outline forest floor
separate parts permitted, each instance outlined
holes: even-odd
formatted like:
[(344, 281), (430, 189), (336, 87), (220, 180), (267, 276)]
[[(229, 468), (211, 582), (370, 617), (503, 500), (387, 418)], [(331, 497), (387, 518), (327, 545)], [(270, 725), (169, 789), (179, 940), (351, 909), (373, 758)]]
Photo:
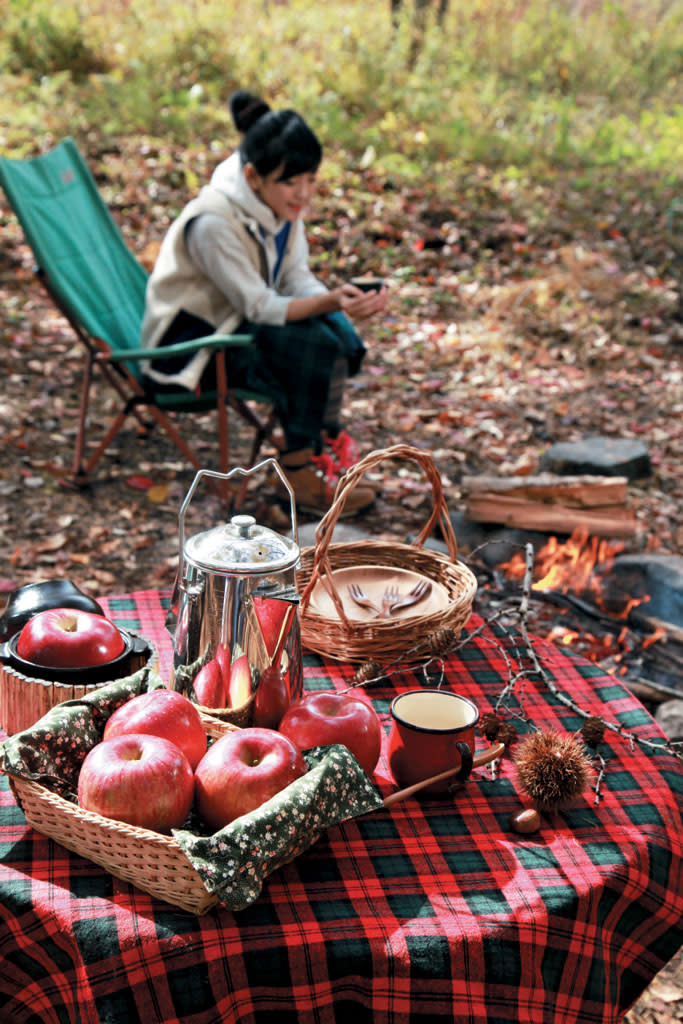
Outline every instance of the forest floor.
[[(402, 442), (429, 450), (442, 480), (450, 512), (463, 508), (464, 475), (524, 476), (536, 472), (541, 454), (553, 443), (595, 436), (640, 440), (648, 446), (653, 474), (629, 485), (629, 502), (640, 529), (631, 548), (683, 554), (683, 374), (683, 304), (679, 277), (681, 215), (675, 191), (640, 181), (611, 181), (598, 193), (562, 179), (534, 186), (478, 168), (459, 181), (450, 195), (377, 181), (369, 171), (332, 185), (324, 182), (308, 221), (313, 266), (330, 283), (363, 271), (385, 275), (392, 291), (388, 316), (364, 327), (368, 352), (361, 374), (351, 382), (345, 408), (346, 424), (364, 453)], [(0, 538), (6, 554), (0, 574), (0, 596), (23, 584), (58, 577), (70, 579), (93, 596), (172, 586), (178, 563), (178, 512), (195, 474), (159, 429), (145, 436), (130, 418), (99, 464), (87, 491), (68, 488), (47, 467), (54, 462), (68, 465), (76, 431), (81, 366), (79, 345), (32, 275), (33, 257), (7, 207), (0, 204), (0, 368), (5, 384), (0, 400)], [(149, 140), (127, 139), (88, 156), (99, 185), (131, 247), (149, 267), (172, 212), (184, 204), (188, 167), (200, 182), (207, 177), (206, 156), (163, 149)], [(386, 463), (377, 471), (378, 501), (354, 523), (371, 534), (405, 541), (423, 527), (431, 510), (431, 488), (416, 465)], [(628, 1024), (683, 1021), (683, 956), (679, 952), (627, 1015)], [(215, 468), (218, 449), (213, 415), (179, 420), (208, 468)], [(92, 393), (88, 434), (93, 441), (114, 409), (114, 393), (100, 381)], [(243, 507), (277, 526), (283, 523), (265, 483), (254, 480)], [(210, 496), (188, 512), (189, 532), (214, 524), (221, 512)], [(233, 465), (244, 465), (249, 439), (241, 427), (231, 435)]]

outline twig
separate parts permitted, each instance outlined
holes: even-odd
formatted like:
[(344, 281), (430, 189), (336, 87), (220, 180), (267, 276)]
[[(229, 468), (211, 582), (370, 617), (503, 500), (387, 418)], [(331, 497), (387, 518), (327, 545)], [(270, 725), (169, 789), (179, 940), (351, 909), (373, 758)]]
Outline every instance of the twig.
[[(548, 688), (558, 700), (577, 714), (585, 719), (592, 717), (591, 713), (582, 708), (567, 694), (558, 688), (554, 681), (542, 665), (537, 655), (528, 633), (527, 624), (528, 600), (529, 590), (527, 586), (530, 559), (533, 560), (533, 547), (528, 542), (525, 546), (526, 552), (526, 568), (523, 586), (523, 592), (519, 610), (519, 626), (523, 638), (525, 650), (533, 665), (537, 676)], [(683, 762), (683, 755), (681, 750), (675, 749), (680, 745), (668, 740), (666, 744), (656, 743), (637, 736), (631, 732), (625, 732), (622, 725), (604, 721), (605, 727), (615, 733), (621, 735), (632, 743), (638, 743), (652, 750), (670, 753)]]
[[(571, 696), (560, 689), (542, 664), (529, 634), (528, 621), (530, 602), (533, 596), (532, 585), (534, 562), (534, 549), (530, 542), (524, 545), (525, 557), (525, 571), (521, 586), (521, 598), (516, 608), (500, 608), (482, 620), (481, 625), (469, 633), (465, 634), (442, 655), (453, 655), (478, 636), (495, 647), (505, 662), (507, 671), (507, 680), (495, 703), (495, 710), (505, 709), (507, 713), (524, 721), (533, 729), (539, 728), (527, 718), (523, 705), (523, 689), (517, 690), (517, 684), (530, 676), (521, 663), (516, 671), (513, 661), (504, 645), (493, 636), (483, 634), (495, 624), (504, 631), (518, 656), (527, 657), (531, 663), (533, 673), (539, 682), (543, 683), (558, 700), (584, 720), (594, 717), (593, 713), (581, 708)], [(409, 663), (426, 647), (431, 647), (434, 638), (428, 636), (378, 675), (358, 681), (342, 692), (376, 683), (406, 671), (422, 671), (426, 680), (431, 663), (438, 661), (441, 675), (439, 687), (443, 681), (445, 667), (441, 656), (434, 656), (426, 662)], [(667, 740), (666, 744), (648, 740), (624, 729), (621, 724), (603, 720), (605, 728), (627, 740), (632, 747), (637, 744), (657, 753), (668, 753), (683, 763), (683, 742)], [(520, 645), (500, 620), (504, 615), (514, 616), (521, 635)], [(599, 801), (601, 785), (606, 772), (606, 763), (602, 755), (596, 752), (600, 768), (595, 786), (596, 802)], [(514, 696), (519, 708), (512, 708), (509, 702)], [(480, 545), (473, 554), (486, 545)]]

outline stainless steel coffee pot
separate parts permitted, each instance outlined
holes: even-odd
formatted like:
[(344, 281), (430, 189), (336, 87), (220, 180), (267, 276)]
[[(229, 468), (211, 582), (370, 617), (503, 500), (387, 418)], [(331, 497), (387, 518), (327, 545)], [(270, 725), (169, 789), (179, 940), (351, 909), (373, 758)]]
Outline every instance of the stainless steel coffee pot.
[[(202, 669), (214, 659), (222, 666), (226, 692), (226, 707), (235, 709), (253, 698), (263, 674), (277, 656), (282, 672), (287, 674), (291, 700), (300, 695), (303, 687), (300, 635), (297, 611), (299, 597), (294, 583), (299, 552), (294, 493), (275, 459), (268, 459), (249, 470), (238, 468), (226, 474), (206, 470), (198, 471), (179, 512), (179, 567), (166, 623), (174, 642), (173, 688), (192, 694), (192, 687)], [(249, 476), (271, 467), (281, 479), (290, 496), (291, 538), (258, 524), (252, 515), (234, 514), (229, 521), (186, 538), (185, 519), (190, 503), (203, 477), (226, 482), (236, 475)], [(230, 691), (230, 671), (233, 677), (239, 663), (241, 683), (234, 680)], [(248, 664), (248, 685), (245, 693), (245, 664)]]

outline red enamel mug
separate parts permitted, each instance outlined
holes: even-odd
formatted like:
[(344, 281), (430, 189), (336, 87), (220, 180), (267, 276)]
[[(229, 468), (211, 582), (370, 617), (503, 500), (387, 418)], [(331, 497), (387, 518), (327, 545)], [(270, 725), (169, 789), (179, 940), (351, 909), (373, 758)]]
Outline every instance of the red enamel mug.
[(501, 746), (497, 744), (475, 754), (475, 730), (479, 717), (479, 710), (472, 701), (451, 691), (424, 688), (404, 692), (393, 699), (390, 710), (392, 718), (389, 740), (389, 765), (394, 779), (400, 786), (407, 787), (458, 767), (456, 774), (425, 787), (422, 791), (426, 793), (444, 792), (465, 781), (473, 769), (489, 762), (500, 756)]

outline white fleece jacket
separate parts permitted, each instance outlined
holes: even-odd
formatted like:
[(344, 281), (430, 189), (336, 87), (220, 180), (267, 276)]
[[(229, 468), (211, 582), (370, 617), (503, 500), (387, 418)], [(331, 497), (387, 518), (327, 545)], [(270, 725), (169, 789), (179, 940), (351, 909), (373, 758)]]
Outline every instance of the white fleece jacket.
[[(185, 208), (166, 234), (147, 286), (145, 310), (141, 332), (141, 342), (144, 347), (155, 348), (177, 313), (182, 310), (200, 317), (213, 325), (215, 333), (231, 334), (245, 318), (254, 323), (285, 324), (290, 298), (317, 294), (328, 290), (312, 273), (308, 265), (309, 252), (302, 220), (292, 223), (285, 251), (275, 281), (273, 275), (277, 260), (275, 237), (284, 225), (250, 188), (243, 171), (239, 154), (235, 153), (216, 168), (210, 182)], [(154, 370), (152, 364), (146, 364), (145, 371), (151, 379), (195, 389), (211, 356), (210, 351), (202, 349), (179, 372), (170, 376)]]

